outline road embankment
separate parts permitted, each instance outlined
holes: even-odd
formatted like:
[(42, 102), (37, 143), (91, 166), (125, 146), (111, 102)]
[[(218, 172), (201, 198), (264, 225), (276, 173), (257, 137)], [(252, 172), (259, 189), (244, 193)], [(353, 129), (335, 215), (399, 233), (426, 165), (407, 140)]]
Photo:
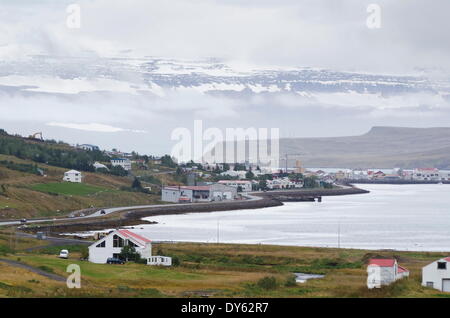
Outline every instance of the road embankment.
[(29, 232), (42, 231), (52, 233), (70, 233), (82, 231), (92, 231), (125, 226), (133, 226), (141, 224), (147, 224), (156, 223), (142, 220), (143, 218), (148, 217), (164, 215), (172, 215), (192, 213), (200, 213), (219, 212), (248, 209), (257, 209), (284, 205), (283, 202), (300, 201), (309, 201), (313, 198), (325, 196), (350, 195), (369, 193), (369, 191), (353, 187), (343, 187), (332, 189), (290, 190), (285, 190), (255, 193), (250, 196), (254, 199), (218, 202), (213, 202), (193, 204), (184, 204), (165, 206), (158, 206), (141, 209), (131, 209), (118, 213), (116, 217), (102, 220), (98, 218), (88, 219), (82, 221), (70, 222), (66, 222), (61, 224), (45, 225), (38, 227), (28, 228)]

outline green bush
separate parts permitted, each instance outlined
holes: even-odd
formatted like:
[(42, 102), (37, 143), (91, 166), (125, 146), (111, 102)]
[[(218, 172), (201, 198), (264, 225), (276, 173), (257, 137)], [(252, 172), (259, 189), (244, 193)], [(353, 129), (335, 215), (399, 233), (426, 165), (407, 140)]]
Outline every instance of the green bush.
[(81, 251), (81, 259), (85, 260), (89, 259), (89, 248), (85, 246), (84, 246)]
[(156, 298), (165, 296), (157, 289), (153, 288), (149, 288), (142, 291), (142, 295), (143, 294), (147, 297)]
[(273, 290), (277, 288), (277, 282), (275, 277), (271, 276), (267, 276), (261, 279), (257, 282), (257, 286), (263, 289), (268, 290)]
[(15, 252), (9, 247), (4, 245), (0, 245), (0, 255), (4, 256), (8, 254), (12, 254)]
[(230, 263), (230, 258), (226, 256), (223, 256), (221, 257), (217, 260), (221, 263)]
[(147, 264), (147, 259), (143, 258), (139, 258), (135, 260), (136, 263), (141, 264)]
[(181, 263), (179, 257), (175, 256), (173, 257), (172, 258), (172, 265), (175, 266), (180, 266)]
[(297, 286), (296, 277), (295, 275), (289, 275), (286, 280), (284, 285), (286, 286), (284, 287), (293, 287)]
[(363, 265), (361, 261), (353, 262), (348, 262), (342, 259), (339, 258), (335, 259), (323, 258), (321, 259), (317, 259), (312, 262), (311, 267), (314, 269), (333, 269), (354, 268), (359, 268)]
[(264, 263), (264, 259), (262, 257), (256, 256), (246, 255), (242, 258), (242, 262), (244, 263), (258, 265), (263, 265)]
[(199, 263), (203, 262), (204, 258), (204, 257), (197, 255), (188, 255), (186, 258), (187, 261)]

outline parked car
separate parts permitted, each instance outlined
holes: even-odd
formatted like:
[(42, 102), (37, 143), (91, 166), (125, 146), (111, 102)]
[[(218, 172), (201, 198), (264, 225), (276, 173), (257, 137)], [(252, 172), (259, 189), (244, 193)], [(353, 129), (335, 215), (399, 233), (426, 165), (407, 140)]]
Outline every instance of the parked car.
[(107, 213), (106, 212), (105, 210), (101, 210), (100, 213), (101, 214), (103, 215)]
[(22, 218), (20, 222), (23, 224), (27, 222), (27, 219), (24, 218), (23, 220)]
[(112, 257), (113, 258), (108, 258), (107, 260), (107, 264), (124, 264), (126, 263), (122, 260), (121, 259)]
[(69, 255), (69, 251), (67, 250), (61, 250), (59, 255), (59, 259), (60, 258), (68, 259)]

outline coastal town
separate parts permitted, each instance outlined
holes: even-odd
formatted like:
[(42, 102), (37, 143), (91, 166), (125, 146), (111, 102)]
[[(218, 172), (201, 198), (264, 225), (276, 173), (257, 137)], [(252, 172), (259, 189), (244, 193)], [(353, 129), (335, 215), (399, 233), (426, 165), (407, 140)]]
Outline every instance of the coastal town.
[[(178, 164), (176, 158), (168, 158), (177, 168), (176, 173), (185, 176), (185, 184), (173, 184), (161, 185), (161, 201), (179, 203), (233, 200), (243, 196), (237, 194), (249, 192), (322, 187), (327, 188), (332, 188), (338, 184), (361, 183), (391, 183), (395, 184), (418, 183), (450, 183), (450, 170), (442, 170), (432, 167), (408, 169), (397, 168), (371, 169), (305, 168), (300, 160), (296, 160), (295, 167), (289, 167), (276, 169), (262, 167), (248, 162), (236, 163), (182, 163)], [(138, 170), (149, 170), (148, 164), (161, 164), (161, 157), (156, 156), (144, 159), (135, 154), (116, 151), (104, 151), (111, 158), (110, 162), (101, 163), (96, 162), (92, 165), (97, 169), (108, 169), (107, 165), (120, 168), (132, 175), (132, 166)], [(81, 182), (82, 173), (78, 171), (70, 171), (65, 174), (64, 180), (74, 182)], [(79, 149), (93, 150), (100, 150), (97, 145), (76, 145)], [(138, 171), (136, 178), (140, 178)], [(68, 178), (69, 173), (72, 177)]]
[[(290, 202), (322, 204), (324, 196), (366, 194), (370, 192), (363, 189), (364, 184), (384, 185), (421, 184), (439, 185), (450, 181), (450, 171), (435, 168), (393, 169), (340, 169), (304, 167), (299, 159), (293, 165), (273, 169), (248, 162), (234, 163), (180, 162), (168, 155), (158, 156), (122, 152), (116, 149), (108, 151), (91, 144), (70, 144), (43, 140), (41, 135), (28, 137), (12, 136), (3, 131), (0, 137), (0, 165), (2, 194), (0, 198), (0, 231), (6, 239), (4, 247), (7, 252), (0, 256), (0, 266), (51, 266), (52, 262), (76, 262), (81, 266), (108, 266), (128, 264), (124, 267), (117, 267), (117, 274), (131, 266), (148, 266), (158, 271), (169, 269), (186, 271), (192, 266), (209, 268), (210, 264), (225, 266), (224, 259), (246, 266), (255, 262), (248, 258), (243, 259), (231, 257), (234, 246), (220, 243), (221, 232), (217, 223), (217, 241), (215, 245), (226, 249), (221, 252), (201, 243), (159, 241), (149, 232), (142, 232), (142, 226), (147, 226), (146, 216), (257, 209), (280, 206)], [(333, 259), (318, 267), (311, 264), (308, 270), (282, 272), (283, 278), (262, 274), (256, 285), (261, 293), (288, 292), (291, 286), (327, 286), (325, 290), (330, 288), (328, 280), (339, 273), (340, 266), (358, 271), (359, 279), (351, 284), (365, 288), (375, 294), (386, 291), (393, 284), (413, 284), (414, 289), (436, 290), (445, 293), (450, 291), (449, 258), (443, 253), (428, 254), (414, 261), (406, 255), (399, 258), (397, 253), (383, 252), (376, 254), (362, 250), (350, 253), (352, 263), (345, 263), (334, 254), (342, 249), (339, 235), (337, 248), (322, 249), (325, 256)], [(20, 207), (26, 200), (16, 200), (17, 194), (25, 187), (30, 196), (35, 192), (46, 197), (46, 204), (62, 198), (66, 203), (74, 200), (75, 204), (61, 211), (48, 211), (52, 218), (38, 218), (29, 214), (25, 217)], [(36, 257), (33, 253), (22, 253), (16, 242), (19, 238), (33, 244), (42, 245), (42, 241), (61, 240), (47, 256)], [(61, 148), (73, 161), (41, 161), (46, 153)], [(217, 256), (193, 256), (204, 248), (208, 248), (208, 254), (225, 253), (218, 264)], [(171, 286), (157, 286), (164, 293), (173, 293)], [(261, 255), (256, 266), (267, 266), (265, 257)], [(13, 180), (30, 180), (18, 187)], [(25, 262), (11, 263), (18, 254)], [(29, 155), (30, 148), (39, 153), (38, 157)], [(259, 255), (250, 244), (249, 253)], [(274, 279), (272, 287), (263, 287)], [(281, 286), (280, 279), (290, 281)], [(215, 295), (203, 290), (202, 295)], [(411, 283), (412, 276), (417, 282)]]
[[(97, 316), (160, 315), (176, 317), (187, 314), (214, 317), (241, 315), (326, 314), (363, 315), (377, 307), (377, 315), (406, 316), (408, 310), (427, 308), (428, 314), (446, 315), (450, 293), (450, 18), (450, 1), (253, 0), (131, 0), (5, 0), (0, 2), (0, 301), (3, 311), (64, 316), (69, 310)], [(425, 298), (433, 298), (432, 304), (422, 304)]]

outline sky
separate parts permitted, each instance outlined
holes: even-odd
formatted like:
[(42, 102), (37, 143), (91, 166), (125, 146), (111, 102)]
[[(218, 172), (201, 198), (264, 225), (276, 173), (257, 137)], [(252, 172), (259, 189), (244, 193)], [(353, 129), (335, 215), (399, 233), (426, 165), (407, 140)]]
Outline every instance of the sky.
[[(0, 127), (10, 132), (26, 135), (42, 130), (44, 137), (76, 143), (92, 143), (106, 149), (114, 148), (151, 154), (169, 153), (173, 144), (170, 132), (179, 127), (192, 128), (194, 119), (202, 119), (206, 127), (255, 127), (280, 128), (282, 137), (338, 136), (362, 134), (375, 125), (423, 127), (447, 126), (450, 119), (450, 41), (449, 0), (400, 0), (394, 1), (334, 0), (124, 0), (1, 0), (0, 5)], [(306, 69), (340, 72), (342, 81), (347, 73), (391, 75), (404, 84), (410, 75), (416, 79), (415, 83), (426, 83), (425, 88), (389, 92), (384, 88), (364, 93), (342, 85), (333, 90), (322, 88), (277, 91), (254, 78), (268, 70), (284, 71)], [(366, 21), (373, 12), (366, 12), (369, 4), (377, 4), (380, 9), (380, 28), (369, 28)], [(80, 28), (69, 28), (66, 21), (73, 11), (67, 11), (70, 4), (76, 4), (80, 9)], [(236, 77), (247, 76), (246, 83), (229, 84)], [(156, 60), (176, 61), (170, 65)], [(333, 75), (324, 75), (330, 82)], [(243, 85), (252, 91), (242, 90)]]

